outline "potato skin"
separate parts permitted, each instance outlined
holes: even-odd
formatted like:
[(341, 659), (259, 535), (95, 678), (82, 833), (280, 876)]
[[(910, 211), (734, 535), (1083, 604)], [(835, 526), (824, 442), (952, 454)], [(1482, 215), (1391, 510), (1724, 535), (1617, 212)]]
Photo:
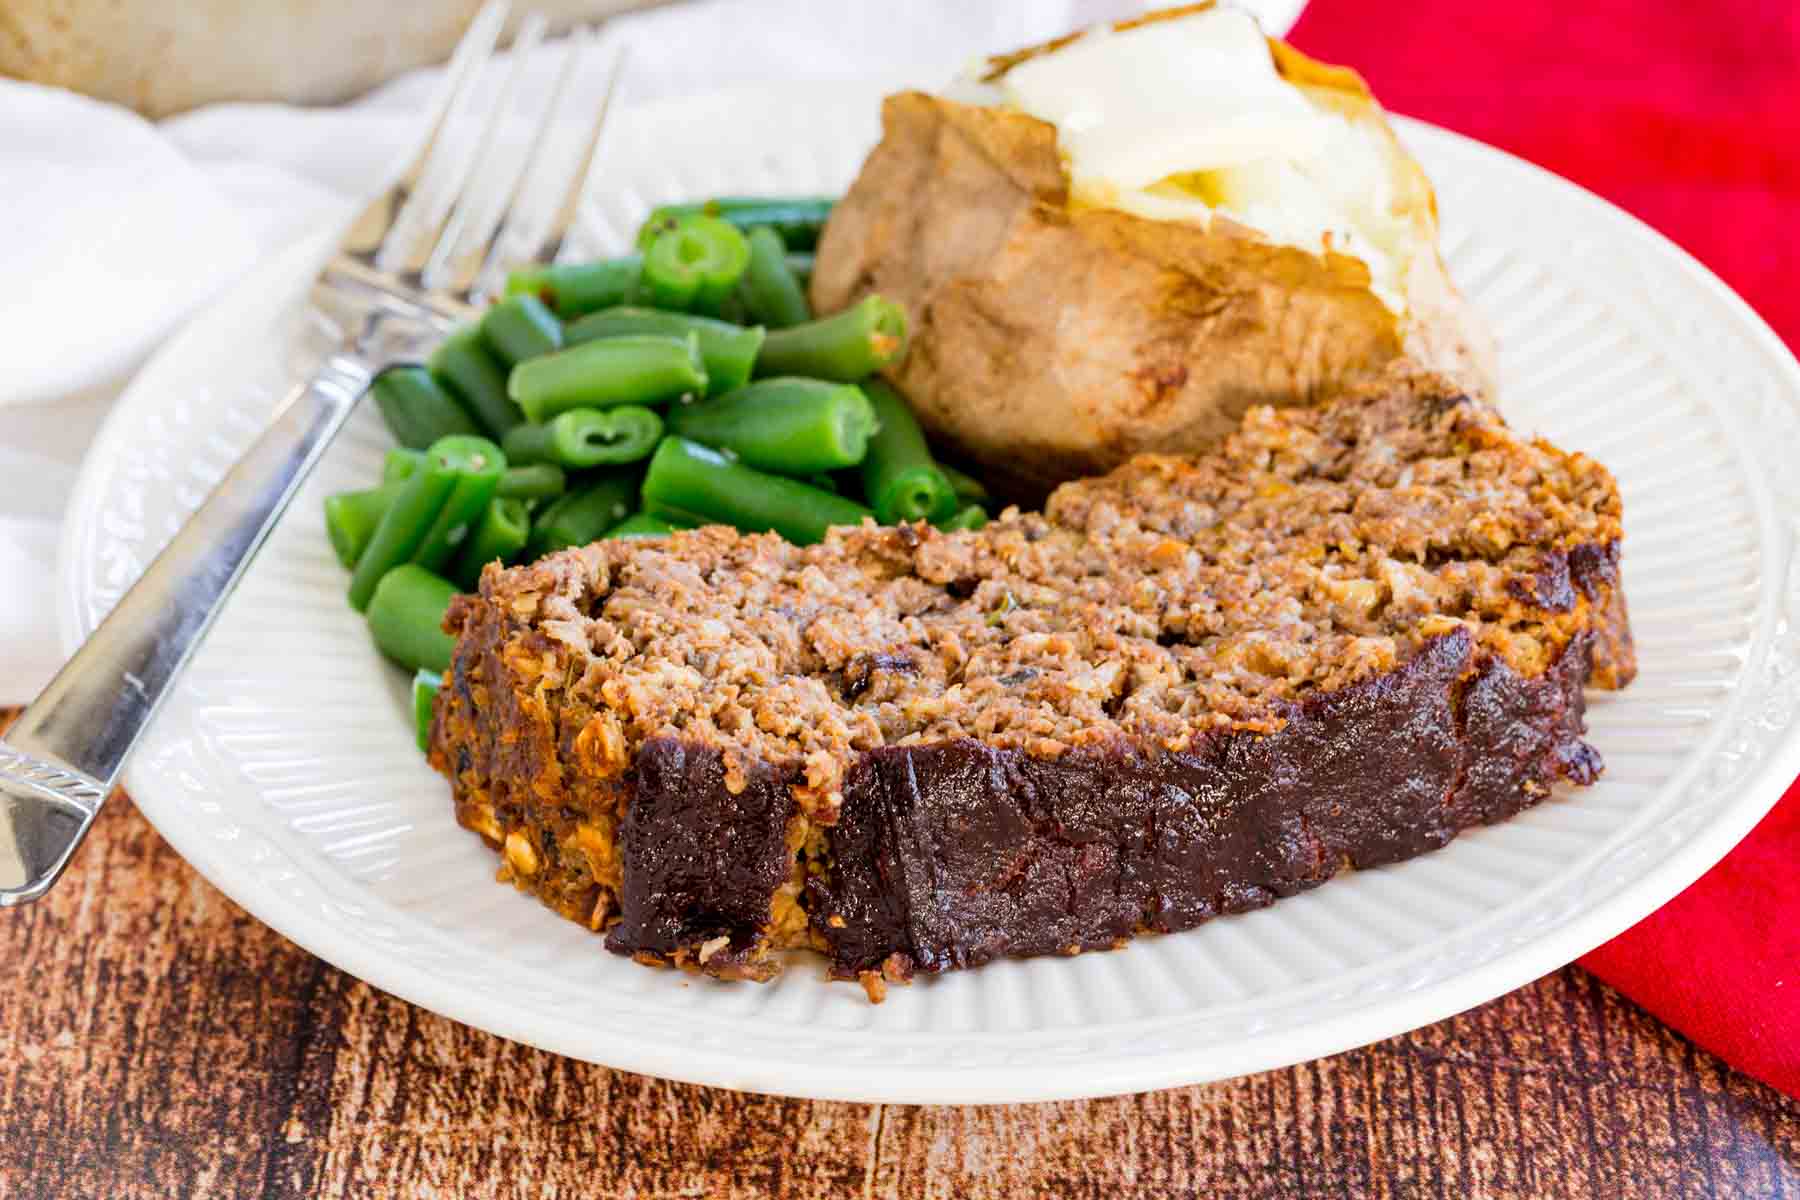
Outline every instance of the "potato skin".
[[(1404, 324), (1368, 290), (1368, 270), (1358, 259), (1276, 245), (1225, 219), (1205, 228), (1090, 207), (1072, 208), (1053, 126), (1024, 115), (906, 91), (883, 105), (883, 136), (825, 230), (811, 287), (815, 308), (829, 313), (874, 290), (906, 306), (913, 324), (912, 350), (893, 376), (935, 439), (981, 464), (1022, 497), (1064, 480), (1104, 472), (1138, 451), (1191, 451), (1222, 437), (1251, 405), (1311, 403), (1404, 354), (1480, 395), (1491, 390), (1491, 343), (1445, 277), (1436, 249), (1436, 211), (1425, 176), (1392, 139), (1400, 195), (1420, 237), (1405, 280), (1410, 316)], [(1355, 73), (1319, 64), (1273, 41), (1278, 69), (1325, 102), (1387, 127)]]

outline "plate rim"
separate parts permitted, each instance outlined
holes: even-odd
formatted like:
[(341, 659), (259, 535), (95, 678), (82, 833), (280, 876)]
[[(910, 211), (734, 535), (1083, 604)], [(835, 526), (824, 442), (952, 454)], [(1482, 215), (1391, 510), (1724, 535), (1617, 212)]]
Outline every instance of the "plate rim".
[[(286, 902), (173, 808), (134, 786), (137, 771), (127, 770), (125, 784), (144, 817), (206, 880), (278, 933), (357, 978), (456, 1021), (567, 1056), (690, 1083), (817, 1099), (915, 1103), (984, 1103), (1089, 1098), (1231, 1077), (1347, 1050), (1429, 1024), (1513, 990), (1608, 940), (1667, 902), (1722, 858), (1777, 803), (1800, 767), (1800, 732), (1790, 730), (1768, 756), (1733, 786), (1736, 793), (1690, 840), (1660, 859), (1648, 873), (1549, 930), (1432, 984), (1291, 1029), (1154, 1057), (1038, 1063), (1024, 1069), (884, 1065), (772, 1064), (767, 1056), (674, 1055), (660, 1045), (586, 1026), (578, 1039), (574, 1030), (478, 995), (459, 996), (449, 982), (418, 966), (386, 958), (377, 944), (345, 934), (342, 924)], [(124, 441), (158, 393), (152, 385), (190, 340), (201, 341), (221, 310), (236, 305), (328, 251), (333, 238), (320, 232), (267, 259), (199, 309), (147, 362), (110, 411), (83, 462), (59, 539), (56, 612), (61, 642), (72, 651), (83, 627), (75, 554)], [(1401, 116), (1395, 121), (1402, 133), (1450, 139), (1469, 151), (1527, 168), (1564, 189), (1572, 201), (1595, 205), (1673, 253), (1669, 261), (1738, 318), (1737, 330), (1762, 345), (1794, 391), (1800, 394), (1800, 361), (1750, 305), (1683, 247), (1632, 214), (1538, 164), (1456, 132)], [(816, 96), (816, 89), (776, 87), (703, 94), (644, 108), (664, 108), (750, 93), (769, 99)], [(1756, 512), (1761, 526), (1772, 511), (1765, 481), (1751, 477), (1764, 494)], [(1697, 747), (1691, 767), (1705, 757)]]

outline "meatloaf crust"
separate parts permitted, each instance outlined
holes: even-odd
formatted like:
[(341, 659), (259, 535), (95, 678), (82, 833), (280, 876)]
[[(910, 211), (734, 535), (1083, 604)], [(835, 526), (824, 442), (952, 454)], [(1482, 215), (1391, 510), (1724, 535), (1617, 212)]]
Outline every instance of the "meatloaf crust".
[[(711, 529), (643, 545), (601, 544), (484, 577), (479, 595), (458, 597), (448, 620), (459, 646), (433, 724), (431, 759), (451, 779), (458, 820), (502, 852), (501, 876), (600, 931), (613, 952), (729, 978), (769, 978), (783, 948), (811, 947), (878, 996), (886, 982), (1012, 957), (1115, 947), (1138, 933), (1178, 931), (1315, 886), (1343, 869), (1401, 861), (1545, 799), (1557, 782), (1592, 783), (1602, 762), (1583, 738), (1583, 683), (1622, 686), (1634, 670), (1618, 575), (1617, 489), (1595, 463), (1515, 439), (1481, 405), (1415, 395), (1320, 414), (1257, 411), (1200, 485), (1168, 461), (1131, 464), (1113, 476), (1064, 488), (1044, 516), (1010, 513), (981, 534), (864, 527), (806, 549)], [(1481, 582), (1414, 602), (1392, 563), (1367, 566), (1369, 578), (1392, 578), (1375, 611), (1353, 582), (1328, 573), (1292, 623), (1215, 616), (1204, 635), (1167, 582), (1151, 597), (1121, 564), (1177, 552), (1145, 536), (1206, 495), (1214, 524), (1190, 530), (1187, 544), (1230, 566), (1240, 540), (1224, 524), (1253, 529), (1267, 591), (1283, 554), (1337, 564), (1345, 532), (1328, 518), (1272, 516), (1267, 495), (1275, 475), (1309, 498), (1376, 463), (1350, 506), (1382, 513), (1407, 471), (1384, 465), (1489, 453), (1503, 460), (1466, 466), (1463, 480), (1484, 479), (1474, 514), (1511, 514), (1471, 535), (1488, 550), (1463, 566)], [(1087, 602), (1049, 614), (1074, 567), (1101, 555), (1117, 589), (1158, 610), (1150, 627)], [(834, 642), (813, 628), (850, 605), (839, 587), (863, 588), (872, 613)], [(1136, 679), (1090, 706), (1081, 688), (1117, 661)], [(1299, 431), (1300, 458), (1270, 475), (1244, 472)], [(1464, 533), (1416, 558), (1452, 576)], [(1005, 578), (1007, 602), (983, 611), (982, 587)], [(1057, 628), (1080, 647), (1073, 665), (1053, 654)], [(1187, 673), (1158, 684), (1171, 656)], [(944, 625), (971, 644), (946, 651)], [(1497, 479), (1522, 487), (1522, 498), (1500, 496)]]

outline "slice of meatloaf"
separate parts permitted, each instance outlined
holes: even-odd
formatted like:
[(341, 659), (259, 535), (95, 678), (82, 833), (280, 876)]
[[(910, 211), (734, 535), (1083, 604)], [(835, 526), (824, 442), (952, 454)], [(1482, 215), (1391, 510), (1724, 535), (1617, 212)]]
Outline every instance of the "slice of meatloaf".
[(1139, 457), (1108, 476), (1062, 486), (1041, 513), (1008, 512), (981, 531), (943, 534), (924, 527), (842, 529), (812, 548), (713, 527), (658, 540), (602, 542), (485, 576), (449, 613), (458, 646), (432, 731), (431, 762), (451, 778), (458, 820), (502, 851), (501, 875), (639, 960), (758, 980), (777, 971), (777, 948), (812, 946), (878, 994), (885, 980), (976, 965), (999, 956), (1078, 952), (1264, 905), (1353, 867), (1403, 860), (1544, 799), (1558, 780), (1591, 783), (1601, 760), (1583, 740), (1583, 682), (1617, 688), (1634, 672), (1619, 578), (1620, 502), (1612, 477), (1595, 461), (1515, 436), (1487, 407), (1398, 385), (1312, 410), (1255, 410), (1215, 454)]

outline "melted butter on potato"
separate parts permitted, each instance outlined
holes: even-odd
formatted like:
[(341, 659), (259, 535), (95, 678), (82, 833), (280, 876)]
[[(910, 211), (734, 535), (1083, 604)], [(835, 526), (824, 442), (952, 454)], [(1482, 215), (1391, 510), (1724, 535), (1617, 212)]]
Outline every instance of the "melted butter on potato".
[(1393, 189), (1384, 134), (1318, 102), (1279, 74), (1267, 42), (1253, 17), (1236, 9), (1216, 8), (1120, 31), (1100, 26), (1061, 48), (1017, 64), (1000, 79), (993, 95), (1001, 104), (1055, 125), (1074, 205), (1111, 208), (1154, 220), (1208, 222), (1220, 214), (1277, 242), (1318, 253), (1328, 250), (1360, 259), (1370, 269), (1370, 290), (1396, 313), (1404, 312), (1404, 277), (1410, 237), (1407, 220)]

